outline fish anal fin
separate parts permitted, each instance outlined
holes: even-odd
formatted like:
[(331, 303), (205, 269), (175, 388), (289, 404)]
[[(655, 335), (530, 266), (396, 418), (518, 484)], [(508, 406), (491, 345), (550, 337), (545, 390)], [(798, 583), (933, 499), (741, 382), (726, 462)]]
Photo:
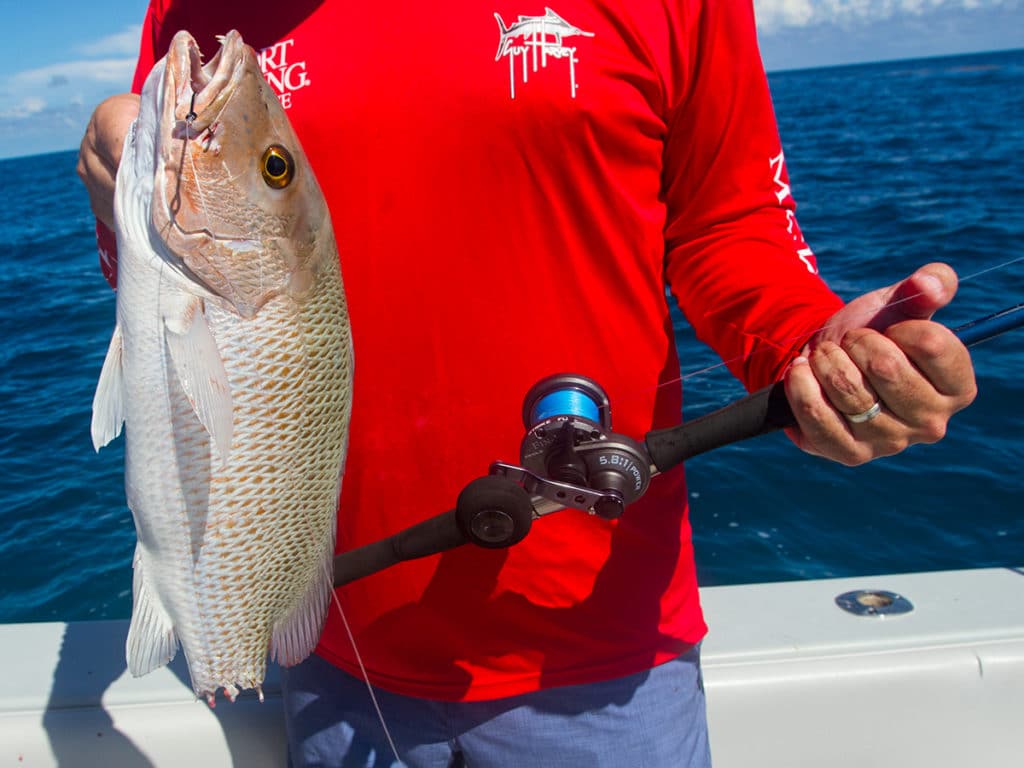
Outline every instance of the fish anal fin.
[(210, 435), (215, 449), (225, 465), (230, 454), (233, 431), (233, 407), (232, 396), (224, 364), (206, 318), (201, 300), (193, 296), (176, 315), (165, 317), (165, 339), (181, 385), (199, 420)]
[(316, 575), (307, 586), (305, 594), (296, 602), (291, 611), (276, 622), (273, 628), (270, 649), (272, 659), (283, 666), (292, 666), (302, 661), (310, 655), (318, 643), (326, 615), (331, 593), (333, 589), (333, 576), (332, 572), (333, 552), (329, 547), (323, 560), (317, 563)]
[(140, 677), (168, 663), (177, 654), (178, 642), (171, 619), (158, 596), (148, 588), (145, 576), (145, 566), (141, 551), (137, 546), (133, 567), (133, 610), (126, 645), (126, 657), (129, 670), (133, 676)]
[(100, 375), (94, 397), (92, 409), (91, 434), (94, 448), (97, 451), (119, 435), (124, 421), (125, 403), (125, 387), (123, 369), (123, 342), (120, 326), (115, 326)]

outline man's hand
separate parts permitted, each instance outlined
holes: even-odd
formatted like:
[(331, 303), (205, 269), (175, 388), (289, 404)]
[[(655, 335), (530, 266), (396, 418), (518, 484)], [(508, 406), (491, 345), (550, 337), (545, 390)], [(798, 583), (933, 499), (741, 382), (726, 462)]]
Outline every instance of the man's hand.
[[(977, 389), (969, 353), (950, 330), (929, 318), (955, 296), (957, 275), (945, 264), (934, 263), (923, 267), (899, 283), (862, 295), (833, 315), (826, 328), (815, 335), (785, 376), (786, 393), (798, 425), (786, 432), (802, 450), (852, 466), (901, 451), (912, 443), (935, 442), (944, 436), (950, 416), (973, 402)], [(877, 417), (869, 415), (875, 402), (881, 404)], [(860, 413), (861, 421), (850, 421)]]
[(110, 229), (114, 228), (113, 214), (115, 181), (126, 135), (139, 110), (139, 97), (134, 94), (119, 94), (106, 99), (94, 111), (80, 147), (77, 171), (88, 191), (91, 207), (95, 216)]

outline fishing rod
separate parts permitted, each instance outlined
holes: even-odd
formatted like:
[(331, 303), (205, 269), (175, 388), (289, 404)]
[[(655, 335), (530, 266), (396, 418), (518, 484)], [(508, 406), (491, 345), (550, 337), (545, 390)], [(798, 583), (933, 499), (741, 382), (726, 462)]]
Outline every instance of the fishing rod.
[[(460, 492), (455, 508), (373, 543), (337, 555), (334, 560), (334, 584), (336, 588), (404, 561), (434, 555), (468, 543), (487, 548), (506, 548), (519, 542), (528, 534), (534, 520), (562, 509), (576, 509), (604, 519), (614, 519), (644, 494), (652, 478), (693, 457), (716, 448), (796, 425), (781, 381), (698, 418), (670, 428), (650, 431), (641, 442), (612, 431), (608, 394), (592, 379), (572, 374), (561, 374), (544, 378), (531, 388), (523, 402), (523, 421), (527, 431), (520, 448), (520, 466), (494, 461), (487, 475), (473, 480)], [(1024, 302), (952, 329), (965, 346), (972, 347), (1024, 325)]]

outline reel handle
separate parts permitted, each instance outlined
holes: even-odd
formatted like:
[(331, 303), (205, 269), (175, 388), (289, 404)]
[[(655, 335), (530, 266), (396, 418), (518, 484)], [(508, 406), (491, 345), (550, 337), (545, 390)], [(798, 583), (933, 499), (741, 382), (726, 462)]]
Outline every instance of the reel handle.
[(427, 519), (384, 539), (337, 555), (334, 559), (334, 586), (338, 587), (404, 561), (430, 556), (470, 543), (486, 548), (505, 548), (520, 542), (530, 530), (534, 514), (531, 497), (522, 487), (505, 477), (485, 476), (475, 480), (465, 487), (459, 497), (456, 508)]

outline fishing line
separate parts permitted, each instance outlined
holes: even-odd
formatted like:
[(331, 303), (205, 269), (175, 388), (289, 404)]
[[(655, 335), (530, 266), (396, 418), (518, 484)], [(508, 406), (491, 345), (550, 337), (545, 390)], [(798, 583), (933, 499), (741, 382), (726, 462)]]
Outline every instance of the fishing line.
[[(355, 657), (375, 711), (384, 733), (387, 742), (398, 765), (403, 766), (405, 765), (401, 759), (391, 733), (387, 725), (364, 663), (346, 615), (342, 608), (336, 589), (331, 587), (331, 594), (333, 602), (337, 609), (346, 633), (354, 652)], [(330, 567), (325, 564), (324, 569), (329, 585), (333, 583), (333, 574)]]
[[(185, 119), (185, 132), (184, 149), (190, 163), (199, 199), (206, 217), (208, 226), (207, 231), (213, 236), (212, 229), (208, 228), (212, 221), (204, 193), (202, 189), (191, 148), (193, 139), (198, 139), (201, 133), (193, 137), (191, 133), (192, 126), (198, 116), (194, 110), (197, 93), (193, 88), (189, 111)], [(208, 124), (206, 130), (210, 135), (208, 146), (214, 139), (213, 130), (235, 94), (236, 90), (232, 89), (221, 107), (213, 118)], [(232, 178), (229, 172), (228, 177)]]
[[(641, 397), (659, 389), (700, 377), (735, 363), (750, 359), (775, 350), (771, 349), (760, 349), (748, 355), (739, 355), (675, 377), (659, 383), (653, 387), (645, 387), (641, 390), (634, 390), (630, 393), (626, 393), (616, 398), (617, 402)], [(984, 275), (1002, 270), (1024, 261), (1024, 254), (1001, 263), (986, 267), (958, 278), (958, 284), (961, 285)], [(863, 311), (863, 316), (865, 320), (882, 311), (912, 300), (923, 294), (919, 293), (895, 300)], [(827, 322), (825, 325), (797, 336), (781, 339), (776, 342), (777, 346), (795, 344), (830, 328)]]
[(988, 273), (1002, 269), (1024, 261), (1024, 255), (1022, 255), (1002, 263), (982, 269), (976, 272), (972, 273), (960, 278), (960, 283), (966, 282)]
[[(336, 541), (333, 537), (330, 543), (330, 557), (322, 559), (321, 564), (325, 582), (328, 586), (331, 601), (336, 608), (355, 656), (363, 681), (366, 686), (370, 700), (382, 728), (386, 742), (393, 755), (398, 766), (404, 766), (389, 727), (384, 717), (378, 700), (369, 678), (365, 664), (337, 592), (333, 587), (332, 563)], [(252, 325), (245, 323), (245, 340), (249, 351), (249, 359), (253, 361), (259, 360), (256, 351), (259, 347), (252, 336)], [(253, 379), (260, 392), (267, 393), (262, 366), (256, 365), (253, 371)], [(301, 519), (314, 546), (316, 547), (317, 533), (308, 514), (301, 514)], [(295, 466), (291, 471), (295, 473), (300, 472)], [(340, 495), (335, 492), (335, 499)]]
[[(341, 619), (388, 744), (397, 764), (403, 765), (393, 738), (384, 718), (352, 630), (334, 587), (329, 558), (325, 558), (322, 564), (326, 584)], [(196, 93), (193, 89), (189, 110), (185, 119), (185, 135), (182, 150), (183, 156), (187, 157), (192, 171), (196, 189), (207, 224), (208, 232), (213, 223), (197, 171), (194, 157), (191, 148), (193, 122), (198, 118), (195, 109)], [(256, 390), (262, 393), (267, 391), (263, 367), (254, 353), (256, 346), (250, 323), (243, 323), (240, 339), (250, 351), (248, 357), (252, 364), (249, 378)], [(169, 266), (164, 260), (160, 259), (157, 280), (157, 312), (161, 319), (163, 314), (161, 307)], [(317, 535), (309, 515), (300, 515), (309, 533), (312, 544), (316, 546)], [(180, 206), (181, 185), (184, 177), (181, 171), (183, 164), (179, 162), (175, 198)], [(168, 367), (174, 363), (168, 357), (166, 347), (161, 352), (165, 378), (169, 375)], [(213, 657), (205, 633), (199, 633), (205, 657)], [(204, 605), (200, 599), (196, 607), (201, 625), (210, 621), (204, 614)], [(233, 701), (236, 695), (231, 692), (233, 684), (224, 687), (225, 695)], [(207, 695), (210, 706), (214, 706), (217, 688)], [(174, 411), (168, 395), (168, 413), (173, 417)], [(233, 94), (233, 90), (218, 115), (224, 112)], [(260, 700), (264, 697), (260, 686), (256, 685)], [(332, 539), (329, 549), (332, 555), (335, 543)], [(210, 674), (210, 670), (205, 668), (204, 673)], [(190, 530), (190, 538), (195, 534)], [(188, 571), (194, 577), (194, 571)]]
[[(185, 141), (186, 155), (192, 169), (193, 177), (200, 202), (202, 206), (204, 214), (207, 220), (208, 228), (212, 223), (212, 217), (210, 216), (205, 197), (199, 178), (192, 152), (191, 151), (192, 142), (191, 131), (192, 121), (186, 119), (186, 136)], [(195, 93), (193, 93), (193, 100), (194, 102)]]

